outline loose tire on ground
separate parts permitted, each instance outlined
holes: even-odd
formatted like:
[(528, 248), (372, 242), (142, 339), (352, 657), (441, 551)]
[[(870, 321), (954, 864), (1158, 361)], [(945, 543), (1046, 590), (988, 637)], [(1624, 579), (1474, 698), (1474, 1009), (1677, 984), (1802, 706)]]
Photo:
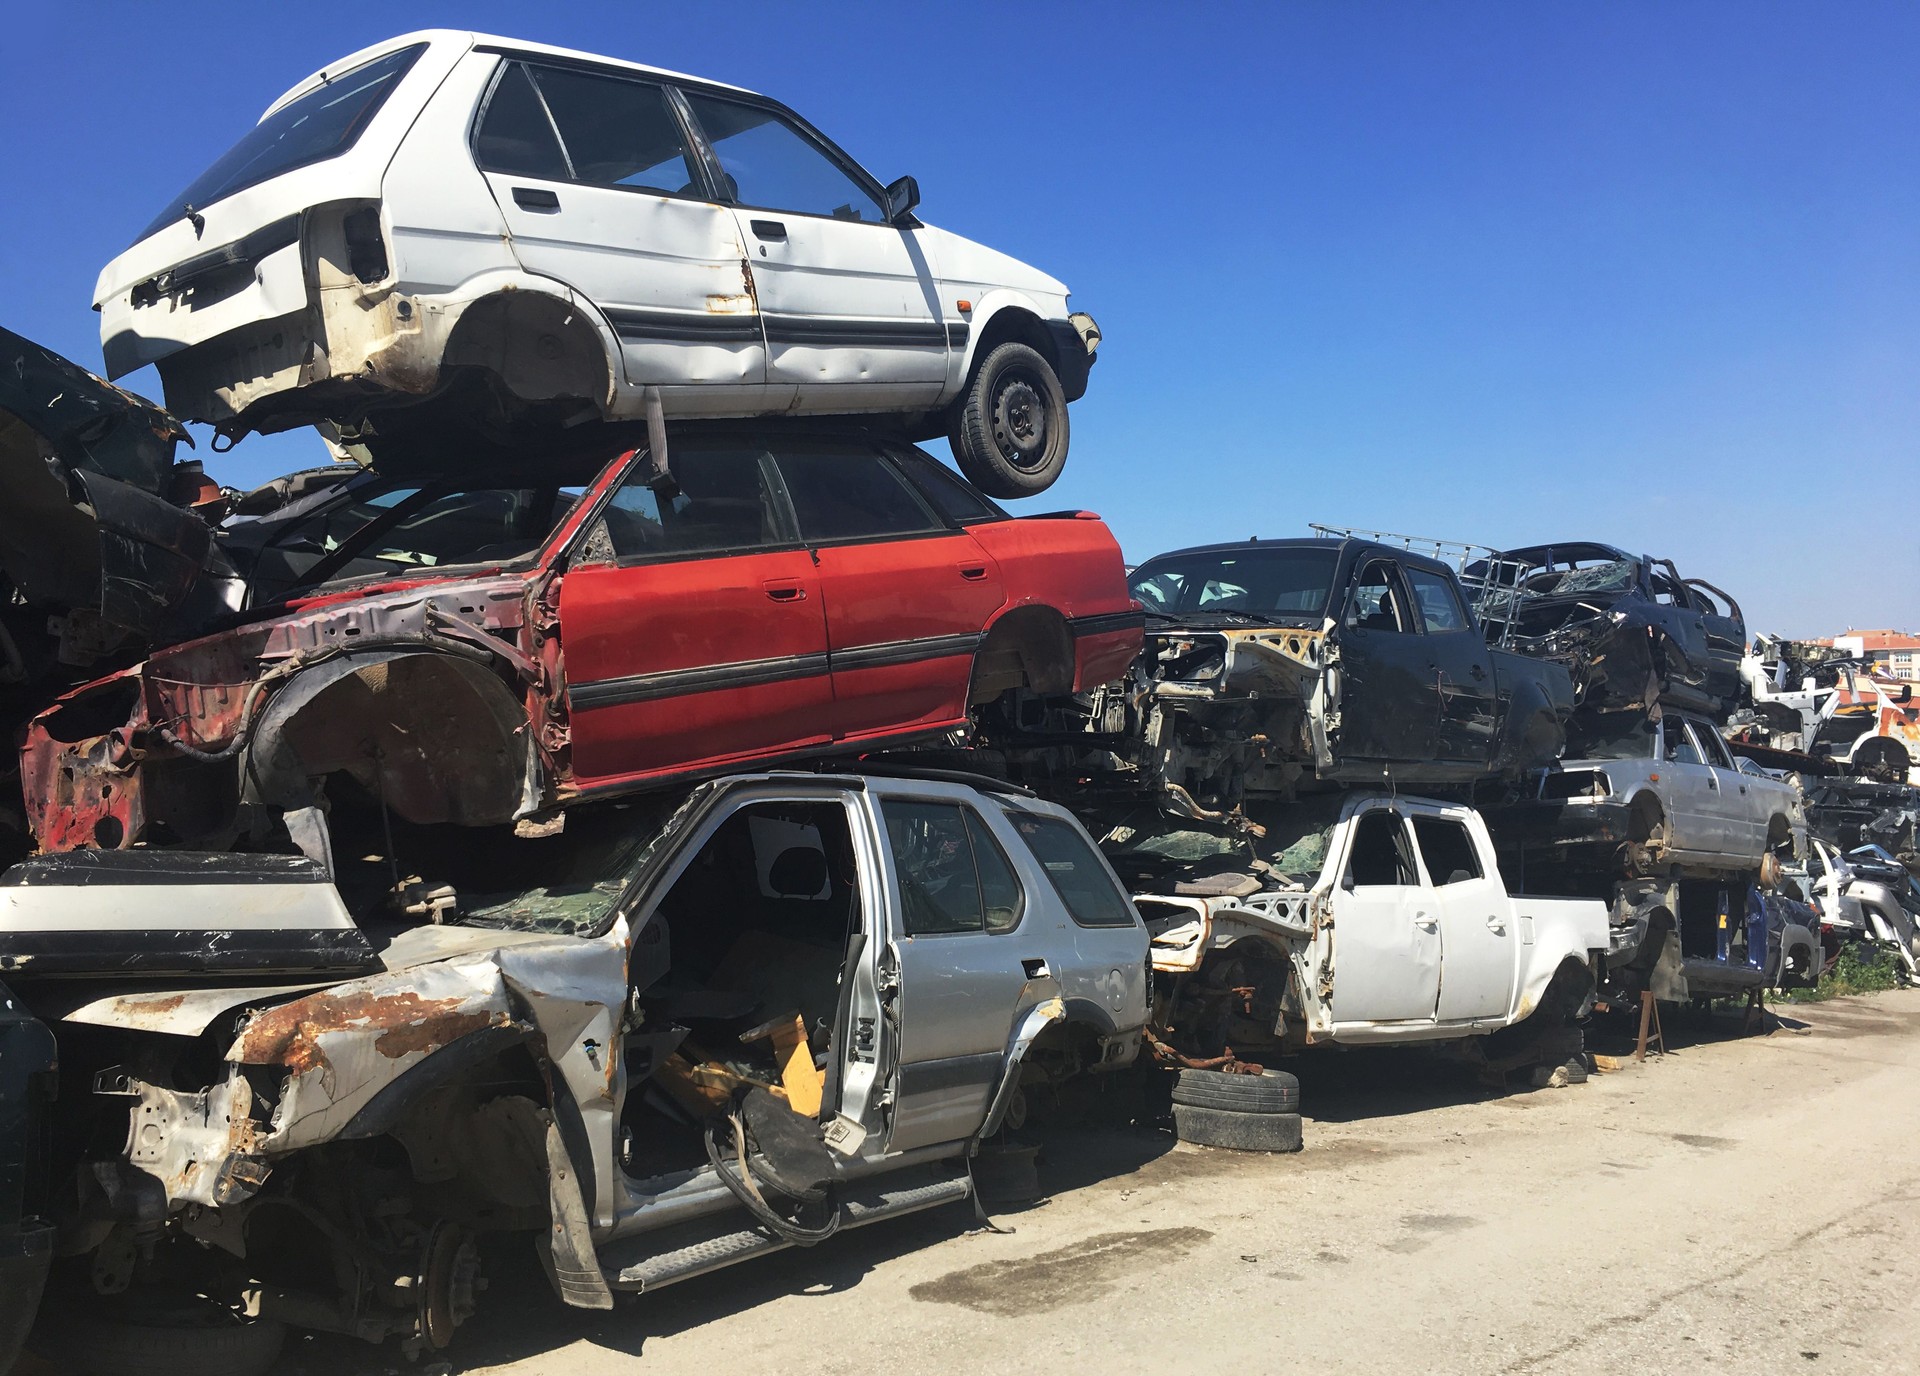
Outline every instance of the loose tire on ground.
[(968, 388), (956, 402), (949, 437), (958, 467), (976, 486), (993, 498), (1012, 499), (1034, 495), (1050, 488), (1064, 467), (1070, 437), (1066, 397), (1053, 368), (1039, 352), (1024, 344), (1009, 342), (994, 347), (980, 364)]
[(286, 1327), (278, 1321), (248, 1318), (199, 1297), (190, 1295), (137, 1304), (62, 1305), (45, 1310), (28, 1348), (66, 1372), (102, 1376), (263, 1376), (276, 1363), (286, 1338)]
[(1280, 1153), (1298, 1151), (1302, 1146), (1302, 1121), (1299, 1113), (1245, 1113), (1175, 1103), (1173, 1107), (1176, 1135), (1181, 1142), (1234, 1150)]
[(1206, 1070), (1187, 1069), (1179, 1072), (1171, 1097), (1173, 1104), (1243, 1113), (1298, 1114), (1300, 1107), (1299, 1086), (1296, 1077), (1285, 1072), (1268, 1070), (1258, 1075), (1245, 1075)]

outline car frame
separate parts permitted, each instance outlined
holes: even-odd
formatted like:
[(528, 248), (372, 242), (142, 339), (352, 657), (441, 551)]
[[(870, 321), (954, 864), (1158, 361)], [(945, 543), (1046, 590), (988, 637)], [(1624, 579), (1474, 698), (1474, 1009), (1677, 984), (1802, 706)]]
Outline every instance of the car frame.
[[(534, 820), (576, 800), (796, 755), (864, 751), (965, 737), (973, 708), (1015, 688), (1067, 694), (1114, 678), (1135, 655), (1141, 633), (1114, 538), (1090, 512), (1011, 518), (930, 457), (885, 435), (826, 427), (809, 434), (723, 426), (680, 428), (665, 465), (647, 448), (583, 467), (585, 491), (549, 533), (492, 562), (429, 563), (410, 543), (388, 573), (340, 579), (357, 551), (439, 518), (434, 478), (306, 572), (310, 582), (223, 630), (153, 651), (143, 662), (65, 693), (28, 723), (20, 764), (29, 824), (42, 850), (162, 843), (216, 850), (283, 830), (294, 846), (331, 870), (322, 776), (352, 774), (379, 808), (411, 822), (480, 825)], [(529, 480), (522, 465), (505, 478), (511, 494), (541, 482), (550, 498), (564, 474)]]
[[(674, 416), (897, 413), (916, 439), (949, 432), (961, 467), (993, 496), (1020, 497), (1048, 487), (1066, 459), (1068, 403), (1082, 396), (1101, 333), (1056, 280), (1007, 256), (920, 222), (912, 177), (884, 186), (786, 105), (738, 88), (612, 58), (482, 34), (433, 29), (362, 49), (295, 85), (269, 108), (258, 126), (102, 271), (94, 296), (110, 377), (157, 364), (170, 408), (229, 437), (324, 422), (341, 440), (417, 447), (476, 410), (501, 423), (640, 418), (651, 394)], [(606, 127), (620, 127), (629, 143), (601, 146)], [(638, 249), (608, 254), (607, 236)]]

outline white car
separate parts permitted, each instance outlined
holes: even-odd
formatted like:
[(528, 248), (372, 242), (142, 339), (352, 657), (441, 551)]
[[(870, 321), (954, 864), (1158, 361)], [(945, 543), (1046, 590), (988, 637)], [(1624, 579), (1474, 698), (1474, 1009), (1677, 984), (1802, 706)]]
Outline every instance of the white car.
[(101, 273), (94, 297), (110, 376), (157, 364), (169, 409), (228, 438), (319, 423), (347, 442), (435, 432), (452, 415), (505, 435), (644, 416), (650, 388), (669, 417), (900, 413), (915, 438), (948, 432), (962, 469), (993, 496), (1018, 497), (1043, 490), (1058, 476), (1068, 445), (1067, 403), (1083, 395), (1100, 333), (1088, 315), (1070, 313), (1066, 286), (1029, 265), (917, 220), (914, 178), (882, 185), (785, 105), (737, 88), (570, 50), (464, 32), (430, 31), (398, 37), (346, 57), (294, 86)]

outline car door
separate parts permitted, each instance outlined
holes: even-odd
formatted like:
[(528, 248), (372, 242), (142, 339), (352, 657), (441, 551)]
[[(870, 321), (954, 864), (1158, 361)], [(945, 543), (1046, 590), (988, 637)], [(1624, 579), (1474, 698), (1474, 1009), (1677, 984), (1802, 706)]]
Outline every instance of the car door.
[(965, 326), (957, 306), (942, 300), (931, 243), (916, 221), (889, 223), (879, 188), (813, 130), (768, 104), (687, 88), (686, 101), (711, 151), (720, 185), (734, 205), (741, 241), (748, 246), (768, 338), (770, 384), (796, 391), (801, 410), (850, 411), (870, 407), (932, 406), (938, 402), (948, 374), (949, 316), (963, 339)]
[(757, 409), (767, 403), (767, 357), (751, 272), (732, 211), (714, 198), (701, 156), (691, 147), (677, 101), (657, 82), (606, 72), (508, 59), (502, 63), (477, 122), (473, 150), (511, 234), (513, 250), (525, 269), (573, 287), (600, 311), (619, 338), (626, 386), (660, 385), (672, 411)]
[(1334, 893), (1332, 1018), (1335, 1024), (1433, 1021), (1440, 989), (1442, 942), (1438, 907), (1433, 892), (1422, 882), (1404, 815), (1383, 804), (1363, 810), (1353, 819), (1339, 890)]
[[(1041, 927), (1065, 924), (1065, 917), (1029, 895), (987, 822), (970, 803), (931, 793), (924, 797), (889, 794), (880, 799), (893, 895), (889, 947), (882, 957), (881, 987), (893, 1048), (893, 1109), (887, 1145), (892, 1152), (967, 1138), (980, 1126), (1003, 1070), (1014, 1021), (1030, 981), (1046, 979), (1043, 950), (1060, 938)], [(1036, 997), (1058, 993), (1050, 983)]]
[(879, 450), (862, 442), (811, 442), (781, 438), (771, 445), (798, 521), (799, 534), (817, 563), (831, 656), (834, 738), (851, 740), (958, 722), (965, 717), (974, 653), (1005, 596), (999, 568), (968, 532), (947, 524)]
[(1440, 914), (1442, 969), (1436, 1017), (1439, 1022), (1504, 1019), (1511, 1009), (1518, 937), (1511, 904), (1497, 872), (1488, 873), (1482, 850), (1464, 816), (1416, 807), (1411, 812), (1410, 821), (1423, 872)]
[(1336, 632), (1339, 655), (1339, 732), (1330, 745), (1335, 777), (1358, 777), (1373, 762), (1410, 762), (1431, 759), (1438, 742), (1439, 700), (1437, 684), (1410, 599), (1395, 560), (1371, 557), (1361, 564), (1347, 589), (1341, 623)]
[(1667, 676), (1674, 683), (1703, 688), (1707, 680), (1709, 659), (1707, 622), (1704, 613), (1670, 561), (1651, 561), (1648, 572), (1652, 596), (1657, 608), (1653, 622), (1667, 637)]
[(1700, 855), (1722, 854), (1730, 839), (1718, 783), (1682, 717), (1668, 711), (1660, 724), (1661, 763), (1658, 771), (1669, 805), (1672, 834), (1669, 839), (1669, 849)]
[(1438, 700), (1438, 717), (1433, 758), (1480, 771), (1491, 763), (1497, 735), (1498, 707), (1492, 661), (1488, 646), (1463, 605), (1455, 582), (1447, 574), (1405, 563), (1402, 567), (1423, 632), (1423, 641)]
[(1759, 856), (1764, 850), (1770, 813), (1766, 813), (1764, 801), (1755, 791), (1753, 777), (1739, 769), (1722, 736), (1706, 721), (1688, 719), (1700, 751), (1713, 771), (1722, 818), (1721, 831), (1733, 852)]
[(824, 743), (829, 740), (830, 685), (821, 579), (796, 534), (770, 455), (752, 445), (694, 447), (676, 446), (672, 464), (679, 491), (648, 486), (646, 455), (639, 455), (574, 548), (561, 584), (559, 615), (575, 780), (582, 786), (610, 783)]

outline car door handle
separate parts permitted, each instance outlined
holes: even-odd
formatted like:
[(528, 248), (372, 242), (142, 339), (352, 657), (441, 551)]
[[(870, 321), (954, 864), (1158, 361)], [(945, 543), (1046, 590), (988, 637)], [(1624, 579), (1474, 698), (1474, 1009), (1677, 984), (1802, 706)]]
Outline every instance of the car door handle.
[(1422, 912), (1414, 915), (1413, 924), (1425, 931), (1431, 932), (1437, 930), (1437, 919)]
[(1043, 979), (1049, 977), (1050, 971), (1047, 961), (1043, 958), (1024, 959), (1021, 963), (1026, 976), (1030, 980)]
[(1710, 778), (1707, 781), (1707, 785), (1710, 790), (1719, 791), (1720, 787), (1716, 779)]
[(1499, 914), (1488, 915), (1486, 922), (1488, 929), (1496, 934), (1504, 934), (1506, 927), (1506, 922)]
[(1487, 676), (1487, 671), (1485, 667), (1477, 663), (1470, 667), (1470, 675), (1476, 680), (1484, 680)]
[(514, 187), (512, 193), (514, 201), (522, 208), (530, 210), (557, 211), (561, 206), (556, 192), (538, 188)]
[(750, 228), (759, 238), (770, 240), (785, 240), (787, 236), (787, 228), (783, 222), (759, 219), (749, 220)]
[(764, 585), (767, 597), (777, 602), (797, 602), (805, 599), (806, 595), (804, 587), (797, 582), (768, 582)]
[(971, 581), (979, 581), (985, 579), (987, 572), (986, 566), (960, 566), (958, 570), (963, 579)]

